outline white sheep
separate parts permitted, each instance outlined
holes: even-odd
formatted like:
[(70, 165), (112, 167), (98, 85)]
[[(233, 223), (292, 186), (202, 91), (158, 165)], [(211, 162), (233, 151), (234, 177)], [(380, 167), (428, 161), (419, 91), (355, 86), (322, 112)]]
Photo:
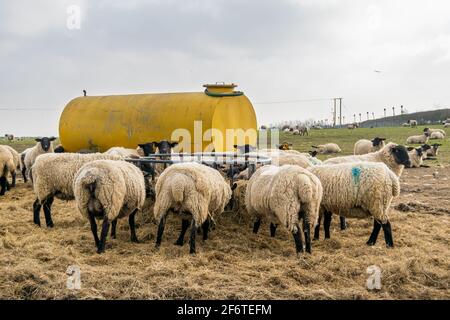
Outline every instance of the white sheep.
[(138, 149), (134, 149), (121, 147), (113, 147), (104, 152), (104, 153), (108, 155), (115, 155), (120, 156), (123, 158), (134, 158), (142, 156)]
[(25, 183), (27, 183), (27, 171), (25, 163), (25, 157), (28, 152), (32, 149), (32, 147), (26, 149), (20, 153), (20, 170), (21, 172)]
[(407, 144), (423, 144), (427, 143), (429, 138), (429, 133), (427, 132), (425, 132), (421, 135), (417, 135), (408, 137), (406, 141)]
[(255, 216), (256, 220), (254, 224), (253, 232), (257, 233), (260, 227), (261, 221), (265, 219), (271, 222), (270, 226), (271, 236), (275, 236), (275, 232), (278, 224), (285, 226), (289, 232), (293, 234), (297, 253), (303, 252), (303, 245), (301, 237), (300, 219), (303, 221), (303, 229), (307, 253), (311, 253), (311, 248), (310, 229), (316, 227), (322, 195), (322, 187), (318, 178), (306, 170), (300, 167), (292, 165), (286, 165), (281, 167), (271, 166), (265, 166), (257, 170), (248, 182), (245, 197), (245, 206), (249, 214)]
[[(309, 170), (318, 177), (322, 184), (323, 189), (323, 193), (321, 205), (321, 216), (324, 215), (324, 219), (325, 238), (330, 238), (330, 226), (333, 213), (334, 214), (345, 217), (359, 218), (374, 217), (374, 227), (371, 235), (367, 243), (369, 245), (374, 245), (377, 239), (380, 228), (382, 227), (384, 232), (387, 247), (392, 247), (393, 243), (391, 227), (388, 212), (393, 197), (397, 197), (400, 192), (399, 178), (383, 163), (359, 162), (361, 163), (347, 163), (332, 165), (327, 165), (312, 167)], [(314, 239), (319, 239), (320, 216), (319, 223), (315, 230)]]
[(48, 153), (39, 156), (36, 160), (30, 171), (30, 176), (33, 183), (33, 188), (36, 195), (36, 199), (33, 205), (34, 223), (40, 226), (40, 210), (43, 205), (46, 222), (47, 227), (53, 227), (53, 222), (51, 216), (51, 206), (55, 197), (64, 200), (74, 200), (73, 183), (76, 174), (83, 165), (89, 162), (97, 160), (122, 160), (121, 156), (107, 155), (100, 153), (83, 154), (69, 153)]
[(354, 146), (354, 155), (358, 155), (367, 154), (373, 152), (375, 152), (384, 148), (386, 139), (384, 138), (375, 137), (373, 140), (362, 139), (357, 141)]
[(24, 158), (24, 162), (25, 176), (30, 177), (29, 175), (30, 169), (38, 156), (47, 153), (53, 153), (53, 145), (52, 140), (53, 142), (56, 138), (54, 137), (45, 137), (41, 138), (36, 138), (35, 141), (37, 142), (35, 146), (29, 149), (25, 154)]
[(423, 164), (424, 153), (422, 147), (416, 148), (410, 147), (412, 148), (408, 148), (408, 152), (411, 163), (410, 167), (420, 168)]
[(445, 135), (438, 131), (434, 131), (436, 132), (432, 132), (430, 136), (430, 139), (435, 139), (433, 140), (440, 139), (445, 139)]
[(438, 150), (441, 145), (441, 144), (436, 143), (432, 145), (430, 149), (426, 151), (427, 160), (430, 157), (436, 157), (438, 153)]
[(330, 158), (323, 162), (323, 164), (336, 164), (354, 162), (382, 162), (386, 164), (396, 175), (400, 177), (402, 173), (405, 166), (410, 166), (410, 162), (408, 153), (407, 149), (403, 146), (392, 143), (388, 143), (384, 148), (376, 152), (371, 153), (362, 155), (353, 155), (340, 157)]
[[(3, 145), (3, 147), (9, 150), (13, 158), (14, 167), (17, 169), (20, 169), (20, 156), (18, 152), (15, 149), (8, 145)], [(15, 171), (11, 173), (12, 180), (11, 187), (15, 187), (16, 183), (16, 170), (13, 170)]]
[(446, 136), (446, 131), (441, 129), (427, 128), (426, 128), (422, 131), (427, 132), (431, 134), (434, 132), (438, 132), (442, 133), (442, 135)]
[(293, 135), (300, 135), (300, 130), (296, 129), (295, 128), (292, 132)]
[(7, 180), (8, 174), (12, 176), (16, 175), (15, 174), (16, 166), (14, 162), (14, 158), (12, 153), (11, 153), (9, 149), (2, 145), (0, 145), (0, 188), (1, 186), (0, 192), (0, 196), (3, 196), (8, 189), (9, 191), (9, 184)]
[(215, 216), (223, 212), (225, 205), (229, 202), (232, 193), (229, 185), (218, 171), (202, 164), (194, 163), (178, 163), (170, 166), (162, 172), (156, 184), (156, 199), (154, 207), (154, 213), (155, 219), (159, 222), (156, 243), (156, 247), (160, 246), (167, 215), (170, 210), (176, 213), (182, 220), (182, 228), (178, 239), (175, 245), (183, 245), (184, 241), (184, 236), (189, 225), (189, 219), (192, 219), (191, 225), (190, 244), (190, 254), (196, 253), (195, 244), (196, 231), (198, 227), (203, 226), (203, 240), (207, 239), (209, 224), (213, 220)]
[(448, 122), (444, 124), (444, 128), (450, 128), (450, 122)]
[(341, 149), (337, 144), (333, 143), (329, 143), (325, 144), (316, 146), (311, 146), (316, 149), (317, 149), (318, 153), (321, 154), (327, 154), (340, 153), (341, 151)]
[[(98, 253), (105, 252), (105, 245), (110, 223), (112, 224), (111, 237), (116, 238), (116, 231), (117, 219), (129, 217), (129, 223), (132, 242), (138, 242), (135, 229), (135, 215), (143, 208), (146, 196), (154, 196), (154, 192), (152, 192), (151, 183), (145, 181), (142, 171), (132, 164), (124, 161), (104, 160), (97, 160), (85, 164), (77, 171), (73, 184), (74, 194), (78, 209), (82, 215), (90, 221), (91, 228), (94, 238)], [(96, 219), (103, 219), (101, 234), (101, 238), (98, 237)]]

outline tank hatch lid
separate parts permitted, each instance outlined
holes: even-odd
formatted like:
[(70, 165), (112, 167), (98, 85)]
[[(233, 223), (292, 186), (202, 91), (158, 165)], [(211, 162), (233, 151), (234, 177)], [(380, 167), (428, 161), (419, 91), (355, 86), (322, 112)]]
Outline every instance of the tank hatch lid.
[(214, 84), (204, 84), (203, 87), (205, 87), (205, 94), (215, 97), (236, 96), (244, 95), (243, 94), (243, 92), (234, 90), (237, 86), (237, 85), (233, 83), (227, 84), (224, 82), (217, 82)]

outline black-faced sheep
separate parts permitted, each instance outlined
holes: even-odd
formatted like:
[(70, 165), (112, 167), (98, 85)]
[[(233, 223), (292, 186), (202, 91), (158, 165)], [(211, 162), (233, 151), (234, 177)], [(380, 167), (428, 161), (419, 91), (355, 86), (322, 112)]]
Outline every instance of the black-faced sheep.
[(182, 220), (182, 229), (175, 245), (183, 245), (185, 234), (189, 226), (189, 219), (191, 219), (190, 252), (192, 254), (196, 252), (195, 240), (197, 228), (203, 225), (203, 239), (206, 240), (208, 235), (209, 223), (215, 216), (223, 212), (225, 206), (229, 201), (232, 193), (229, 185), (218, 171), (202, 164), (194, 163), (178, 163), (170, 166), (162, 172), (156, 184), (156, 199), (154, 207), (154, 214), (155, 218), (158, 222), (158, 229), (156, 243), (156, 247), (160, 246), (161, 242), (167, 215), (169, 210), (176, 213)]
[[(102, 253), (105, 249), (105, 245), (110, 223), (112, 224), (111, 237), (116, 238), (116, 231), (117, 219), (129, 217), (129, 223), (132, 242), (138, 242), (135, 229), (135, 215), (143, 208), (145, 200), (148, 196), (151, 200), (154, 200), (154, 191), (150, 182), (146, 182), (142, 171), (132, 164), (124, 161), (104, 160), (96, 160), (83, 165), (76, 174), (73, 184), (74, 194), (78, 209), (82, 215), (90, 221), (91, 227), (98, 253)], [(98, 237), (96, 219), (103, 220), (102, 224), (101, 237)]]
[[(333, 214), (345, 217), (360, 218), (364, 218), (372, 216), (374, 219), (374, 227), (367, 244), (373, 246), (376, 242), (381, 226), (384, 232), (386, 245), (389, 247), (393, 246), (392, 232), (388, 214), (389, 207), (393, 198), (398, 196), (400, 192), (399, 178), (383, 163), (360, 162), (361, 163), (347, 163), (332, 165), (327, 165), (312, 167), (309, 170), (318, 177), (322, 184), (323, 189), (323, 193), (321, 205), (321, 216), (324, 215), (325, 238), (330, 238), (330, 226)], [(319, 239), (319, 231), (320, 219), (315, 231), (314, 238)]]
[(57, 139), (54, 137), (45, 137), (41, 138), (36, 138), (35, 141), (37, 142), (35, 146), (26, 150), (24, 154), (24, 160), (23, 162), (24, 166), (21, 170), (25, 170), (25, 176), (29, 177), (29, 173), (30, 169), (38, 156), (47, 153), (53, 153), (53, 141)]
[(421, 135), (417, 135), (408, 137), (406, 141), (407, 144), (423, 144), (427, 143), (430, 135), (428, 132), (425, 132)]
[(83, 165), (92, 161), (99, 160), (123, 160), (120, 156), (107, 155), (100, 153), (83, 154), (69, 153), (61, 153), (59, 154), (51, 153), (39, 155), (31, 169), (31, 177), (33, 184), (34, 193), (36, 194), (36, 199), (33, 205), (34, 223), (40, 226), (40, 210), (42, 206), (45, 216), (46, 224), (49, 228), (54, 226), (51, 216), (51, 206), (55, 197), (64, 200), (74, 200), (73, 182), (76, 174)]
[(311, 253), (311, 248), (310, 229), (316, 227), (322, 194), (322, 187), (318, 178), (303, 168), (293, 165), (286, 165), (281, 167), (271, 166), (265, 166), (257, 170), (248, 182), (245, 197), (245, 206), (248, 213), (256, 218), (254, 225), (253, 232), (257, 234), (262, 220), (270, 221), (270, 225), (271, 237), (275, 236), (276, 227), (280, 224), (287, 228), (289, 232), (293, 234), (297, 253), (304, 251), (301, 236), (300, 220), (303, 220), (303, 229), (307, 253)]
[(367, 154), (373, 152), (375, 152), (384, 148), (386, 139), (384, 138), (375, 137), (373, 140), (370, 140), (362, 139), (356, 142), (354, 146), (354, 155), (358, 155)]

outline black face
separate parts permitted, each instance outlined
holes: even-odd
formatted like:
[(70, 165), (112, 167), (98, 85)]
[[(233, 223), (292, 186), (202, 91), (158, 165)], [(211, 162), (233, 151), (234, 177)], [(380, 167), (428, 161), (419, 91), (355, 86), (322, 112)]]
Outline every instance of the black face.
[(159, 142), (154, 142), (160, 154), (169, 154), (171, 153), (171, 149), (177, 145), (178, 145), (178, 142), (170, 142), (166, 140), (163, 140)]
[(373, 139), (372, 142), (373, 146), (376, 147), (380, 145), (384, 140), (386, 140), (385, 138), (381, 138), (377, 137)]
[(408, 168), (411, 164), (407, 150), (405, 146), (397, 145), (399, 146), (396, 146), (391, 149), (391, 153), (392, 153), (397, 164), (401, 164), (407, 166)]
[(156, 142), (149, 142), (151, 143), (139, 144), (138, 145), (141, 149), (142, 147), (143, 153), (144, 151), (144, 156), (148, 156), (151, 154), (155, 154), (156, 150), (157, 144)]
[(316, 150), (312, 151), (309, 151), (309, 153), (312, 157), (316, 157), (318, 153), (318, 151)]
[(46, 153), (50, 148), (52, 140), (53, 142), (56, 138), (54, 137), (45, 137), (41, 138), (36, 138), (35, 140), (36, 142), (40, 142), (42, 148)]
[(252, 151), (256, 150), (256, 147), (249, 145), (250, 144), (247, 144), (243, 145), (234, 145), (233, 147), (236, 149), (238, 149), (240, 153), (248, 153)]
[(431, 148), (431, 146), (427, 144), (423, 144), (421, 147), (422, 150), (425, 151), (432, 149)]
[(437, 149), (442, 145), (437, 143), (432, 145), (433, 149)]
[(424, 128), (423, 132), (428, 132), (429, 130), (429, 128)]
[(416, 149), (416, 153), (418, 156), (422, 156), (423, 155), (423, 151), (422, 148), (416, 148), (415, 151)]

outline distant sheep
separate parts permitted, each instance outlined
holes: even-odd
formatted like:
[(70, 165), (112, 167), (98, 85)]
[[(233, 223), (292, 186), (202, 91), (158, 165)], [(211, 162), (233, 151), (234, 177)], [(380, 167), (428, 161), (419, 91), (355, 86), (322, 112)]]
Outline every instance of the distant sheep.
[(423, 144), (427, 143), (429, 138), (429, 133), (427, 132), (425, 132), (421, 135), (417, 135), (408, 137), (406, 141), (407, 144)]
[(417, 127), (418, 123), (417, 124), (417, 120), (409, 120), (409, 123), (411, 127)]
[(300, 131), (301, 130), (295, 129), (292, 131), (293, 136), (294, 135), (300, 135), (301, 134)]
[[(12, 156), (15, 169), (14, 172), (11, 173), (12, 182), (10, 186), (13, 187), (15, 187), (16, 183), (16, 169), (20, 169), (20, 156), (18, 152), (15, 149), (8, 145), (3, 145), (1, 146), (7, 149), (8, 149)], [(1, 171), (1, 167), (0, 165), (0, 169)]]
[[(374, 245), (377, 239), (380, 228), (383, 228), (386, 245), (393, 248), (393, 244), (392, 232), (388, 212), (392, 199), (400, 194), (400, 186), (399, 179), (385, 164), (381, 163), (359, 162), (361, 163), (347, 163), (332, 165), (327, 165), (312, 167), (309, 170), (318, 177), (322, 184), (323, 189), (323, 193), (321, 205), (321, 216), (324, 215), (324, 219), (325, 238), (330, 238), (330, 226), (333, 214), (339, 215), (345, 217), (360, 218), (364, 218), (372, 216), (374, 219), (374, 225), (372, 233), (367, 243), (369, 245)], [(319, 231), (320, 219), (315, 231), (314, 238), (319, 239)]]
[(442, 133), (442, 135), (446, 136), (446, 132), (445, 131), (441, 129), (426, 128), (425, 127), (423, 131), (426, 132), (427, 132), (431, 135), (434, 132), (438, 132)]
[(158, 229), (156, 243), (156, 247), (160, 246), (161, 242), (167, 215), (170, 210), (176, 213), (182, 220), (182, 228), (176, 244), (183, 245), (184, 241), (184, 236), (189, 226), (189, 220), (191, 217), (190, 252), (192, 254), (196, 252), (196, 248), (195, 239), (198, 227), (203, 226), (203, 240), (207, 239), (210, 221), (212, 221), (216, 215), (222, 213), (232, 194), (229, 184), (223, 178), (218, 171), (202, 164), (194, 163), (178, 163), (170, 166), (162, 172), (156, 184), (156, 199), (154, 207), (154, 214), (155, 218), (158, 222)]
[(426, 151), (427, 158), (432, 157), (436, 157), (438, 155), (438, 151), (439, 147), (443, 144), (441, 144), (436, 143), (432, 145), (430, 149)]
[(441, 140), (445, 139), (445, 135), (440, 132), (436, 131), (434, 132), (432, 132), (430, 136), (430, 139), (436, 140), (439, 139), (443, 139)]
[(444, 128), (450, 128), (450, 122), (444, 124)]
[(76, 174), (83, 165), (92, 161), (99, 160), (120, 160), (123, 158), (119, 156), (106, 155), (101, 153), (82, 154), (70, 153), (61, 153), (59, 154), (51, 153), (39, 155), (31, 169), (31, 178), (36, 199), (33, 205), (34, 223), (40, 226), (40, 210), (42, 206), (45, 216), (47, 227), (53, 227), (54, 225), (51, 216), (51, 207), (55, 197), (64, 200), (74, 200), (73, 182)]
[(53, 144), (52, 142), (57, 139), (54, 137), (43, 137), (41, 138), (36, 138), (35, 141), (37, 142), (35, 146), (29, 149), (26, 150), (29, 150), (25, 153), (24, 160), (24, 168), (21, 170), (25, 170), (25, 176), (29, 177), (30, 168), (31, 168), (35, 161), (38, 156), (47, 153), (53, 153)]
[(322, 187), (318, 178), (306, 170), (297, 166), (287, 165), (281, 167), (271, 166), (265, 166), (256, 171), (254, 175), (248, 181), (245, 198), (245, 205), (249, 214), (255, 216), (256, 220), (254, 224), (253, 232), (257, 234), (262, 220), (266, 220), (270, 221), (270, 225), (271, 237), (275, 236), (276, 229), (279, 224), (283, 225), (294, 237), (297, 253), (303, 252), (303, 245), (301, 237), (301, 233), (300, 220), (303, 220), (303, 229), (307, 253), (311, 253), (310, 227), (314, 228), (317, 223), (318, 216), (322, 194)]
[(375, 137), (373, 140), (369, 140), (363, 139), (357, 141), (354, 146), (354, 155), (358, 155), (367, 154), (373, 152), (375, 152), (384, 148), (386, 139), (384, 138)]
[(0, 192), (0, 196), (3, 196), (9, 189), (9, 184), (7, 180), (8, 174), (9, 174), (13, 177), (15, 176), (16, 164), (15, 166), (13, 154), (11, 153), (9, 149), (2, 145), (0, 145), (0, 188), (1, 186)]
[(318, 150), (319, 154), (327, 154), (340, 153), (341, 151), (341, 149), (337, 144), (333, 143), (327, 143), (327, 144), (315, 146), (311, 146), (314, 148)]
[[(116, 238), (116, 231), (117, 219), (129, 217), (129, 223), (132, 242), (138, 242), (135, 229), (135, 215), (143, 208), (146, 197), (155, 197), (150, 182), (146, 182), (142, 171), (132, 164), (124, 161), (102, 160), (97, 160), (85, 164), (77, 171), (73, 184), (74, 195), (78, 209), (82, 215), (90, 221), (92, 231), (97, 249), (97, 253), (101, 253), (105, 251), (105, 245), (110, 223), (112, 223), (111, 237)], [(98, 237), (96, 219), (103, 219), (101, 234), (101, 238)]]

